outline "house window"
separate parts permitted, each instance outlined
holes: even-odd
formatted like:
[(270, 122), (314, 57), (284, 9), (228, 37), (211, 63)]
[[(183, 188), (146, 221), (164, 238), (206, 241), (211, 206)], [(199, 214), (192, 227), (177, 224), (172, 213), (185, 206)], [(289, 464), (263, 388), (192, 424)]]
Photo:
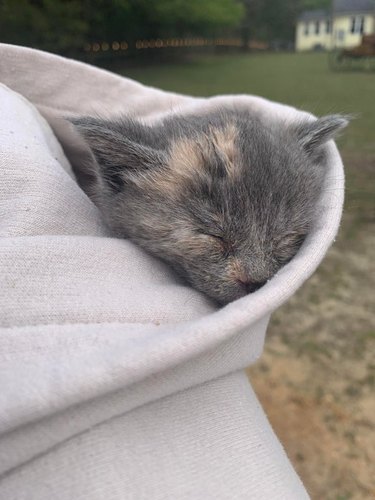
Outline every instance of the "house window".
[(315, 23), (315, 34), (318, 35), (320, 31), (320, 23), (321, 22), (317, 21)]
[(326, 22), (326, 33), (330, 33), (331, 31), (331, 23), (330, 19), (327, 19)]
[(307, 36), (309, 35), (309, 24), (306, 22), (304, 25), (304, 35)]
[(360, 27), (360, 34), (363, 34), (364, 32), (364, 23), (365, 19), (364, 16), (361, 16)]
[(363, 34), (364, 30), (364, 16), (356, 16), (351, 18), (351, 25), (350, 32), (353, 34)]

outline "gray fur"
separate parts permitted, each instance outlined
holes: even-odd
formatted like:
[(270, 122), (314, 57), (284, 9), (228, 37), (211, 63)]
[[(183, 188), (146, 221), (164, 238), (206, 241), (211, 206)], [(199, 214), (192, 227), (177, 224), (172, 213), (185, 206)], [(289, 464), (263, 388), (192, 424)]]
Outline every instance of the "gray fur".
[(316, 215), (316, 205), (323, 186), (326, 169), (325, 143), (347, 124), (347, 120), (337, 114), (292, 126), (280, 125), (267, 126), (247, 112), (224, 110), (191, 116), (173, 116), (151, 127), (125, 117), (114, 121), (85, 117), (72, 120), (78, 131), (88, 143), (96, 160), (93, 165), (87, 166), (93, 183), (86, 190), (101, 210), (107, 222), (117, 236), (130, 239), (169, 264), (194, 287), (223, 305), (259, 288), (295, 255), (311, 228)]

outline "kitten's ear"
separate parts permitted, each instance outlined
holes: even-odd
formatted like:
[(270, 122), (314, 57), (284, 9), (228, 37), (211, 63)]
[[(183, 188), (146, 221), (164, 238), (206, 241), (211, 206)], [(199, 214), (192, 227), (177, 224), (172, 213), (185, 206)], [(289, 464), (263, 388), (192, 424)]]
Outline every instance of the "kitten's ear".
[[(103, 183), (113, 190), (117, 192), (121, 191), (128, 178), (135, 176), (138, 173), (161, 166), (165, 162), (164, 153), (160, 151), (126, 138), (127, 128), (131, 127), (131, 123), (126, 124), (113, 122), (87, 117), (81, 118), (70, 118), (69, 120), (89, 147), (96, 161), (95, 169), (101, 185)], [(137, 123), (138, 132), (141, 126)]]
[(348, 117), (340, 115), (328, 115), (313, 121), (302, 124), (297, 127), (297, 135), (300, 143), (307, 153), (313, 153), (319, 149), (319, 147), (337, 136), (337, 133), (348, 125), (349, 121)]

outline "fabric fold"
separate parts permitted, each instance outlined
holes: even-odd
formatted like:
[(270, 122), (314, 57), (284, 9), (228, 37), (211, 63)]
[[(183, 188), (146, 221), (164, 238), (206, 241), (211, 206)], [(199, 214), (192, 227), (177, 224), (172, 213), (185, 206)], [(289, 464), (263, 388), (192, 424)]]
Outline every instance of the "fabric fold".
[(151, 88), (88, 65), (31, 49), (0, 44), (0, 205), (0, 386), (0, 469), (5, 472), (34, 461), (41, 454), (50, 453), (67, 439), (74, 439), (91, 428), (156, 401), (225, 376), (242, 369), (256, 360), (262, 351), (267, 324), (271, 313), (291, 296), (316, 269), (336, 235), (341, 216), (344, 180), (341, 160), (334, 143), (328, 144), (329, 171), (320, 201), (320, 215), (311, 233), (294, 259), (260, 290), (219, 310), (209, 299), (182, 283), (170, 268), (130, 242), (113, 238), (95, 206), (80, 187), (73, 172), (85, 153), (82, 144), (75, 144), (64, 116), (97, 113), (113, 116), (126, 113), (150, 123), (172, 113), (190, 113), (223, 105), (250, 109), (264, 120), (277, 120), (281, 125), (310, 115), (296, 109), (253, 96), (219, 96), (205, 99), (179, 95)]

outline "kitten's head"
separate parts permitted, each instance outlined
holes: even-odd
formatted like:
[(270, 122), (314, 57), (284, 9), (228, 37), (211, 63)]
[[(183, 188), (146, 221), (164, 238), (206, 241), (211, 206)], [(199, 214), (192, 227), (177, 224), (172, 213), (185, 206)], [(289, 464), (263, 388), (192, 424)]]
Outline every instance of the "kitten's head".
[(90, 147), (95, 159), (86, 176), (90, 181), (87, 191), (101, 210), (108, 224), (118, 236), (131, 239), (151, 253), (165, 260), (194, 287), (223, 304), (234, 300), (258, 289), (296, 254), (316, 218), (316, 204), (322, 189), (326, 170), (325, 143), (347, 124), (347, 120), (338, 114), (289, 126), (281, 124), (267, 127), (249, 113), (224, 111), (198, 116), (175, 116), (149, 127), (126, 118), (114, 121), (89, 118), (74, 119), (73, 123)]

